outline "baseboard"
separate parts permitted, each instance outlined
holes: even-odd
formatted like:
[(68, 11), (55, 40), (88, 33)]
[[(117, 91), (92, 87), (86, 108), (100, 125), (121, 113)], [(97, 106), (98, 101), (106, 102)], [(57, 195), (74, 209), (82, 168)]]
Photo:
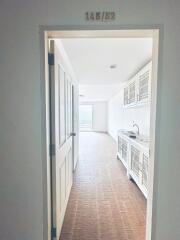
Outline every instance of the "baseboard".
[(108, 132), (106, 133), (111, 137), (113, 141), (117, 143), (117, 139), (113, 138), (115, 137), (113, 136)]

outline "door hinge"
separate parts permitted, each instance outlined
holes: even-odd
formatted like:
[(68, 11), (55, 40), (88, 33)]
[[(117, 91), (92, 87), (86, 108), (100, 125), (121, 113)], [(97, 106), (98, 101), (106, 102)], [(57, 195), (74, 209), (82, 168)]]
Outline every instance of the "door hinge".
[(48, 64), (52, 66), (54, 65), (54, 54), (52, 53), (48, 53)]
[(49, 147), (49, 151), (51, 156), (54, 156), (55, 154), (55, 144), (50, 144)]
[(56, 238), (56, 228), (53, 227), (51, 230), (51, 236), (53, 238), (51, 239)]

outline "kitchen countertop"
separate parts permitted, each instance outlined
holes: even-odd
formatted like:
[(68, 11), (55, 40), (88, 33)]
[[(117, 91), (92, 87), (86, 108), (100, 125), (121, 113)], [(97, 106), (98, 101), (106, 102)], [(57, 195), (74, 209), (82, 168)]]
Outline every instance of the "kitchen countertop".
[(123, 130), (119, 130), (118, 132), (118, 136), (120, 134), (124, 136), (127, 140), (137, 145), (142, 148), (148, 152), (149, 150), (149, 140), (147, 136), (142, 135), (138, 135), (138, 137), (134, 138), (129, 137), (128, 131), (129, 132), (131, 131), (127, 130), (121, 129)]

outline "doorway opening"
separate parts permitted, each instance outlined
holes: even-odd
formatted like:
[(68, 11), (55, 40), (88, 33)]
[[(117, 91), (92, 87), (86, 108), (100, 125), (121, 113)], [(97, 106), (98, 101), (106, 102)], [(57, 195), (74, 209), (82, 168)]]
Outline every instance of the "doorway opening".
[(79, 109), (79, 127), (80, 131), (91, 131), (93, 126), (93, 105), (91, 104), (80, 104)]
[[(78, 163), (79, 152), (79, 129), (84, 132), (80, 139), (86, 139), (80, 143), (80, 149), (88, 147), (84, 145), (87, 138), (92, 142), (93, 147), (95, 142), (97, 147), (103, 145), (103, 141), (105, 150), (117, 146), (116, 151), (117, 156), (121, 161), (115, 160), (125, 172), (123, 165), (125, 166), (128, 177), (132, 179), (137, 185), (147, 199), (146, 232), (146, 238), (139, 233), (139, 239), (146, 240), (150, 240), (152, 228), (153, 203), (154, 177), (154, 160), (156, 100), (157, 69), (158, 57), (159, 29), (135, 30), (115, 30), (111, 31), (107, 30), (89, 31), (45, 31), (45, 69), (47, 81), (50, 85), (51, 92), (50, 96), (51, 104), (50, 110), (51, 122), (50, 132), (51, 148), (51, 158), (49, 166), (46, 170), (49, 171), (49, 190), (48, 201), (51, 206), (47, 211), (50, 229), (49, 232), (49, 239), (65, 239), (74, 239), (69, 231), (63, 237), (61, 234), (63, 223), (68, 225), (68, 218), (64, 219), (65, 214), (73, 181), (74, 172)], [(106, 113), (111, 111), (111, 114), (119, 110), (116, 102), (114, 106), (114, 99), (120, 91), (122, 95), (122, 111), (128, 110), (128, 118), (130, 111), (133, 118), (131, 129), (125, 127), (125, 122), (122, 128), (117, 127), (111, 129), (111, 136), (114, 140), (109, 138), (105, 140), (96, 128), (94, 130), (95, 109), (96, 103), (101, 104), (99, 109), (103, 109), (102, 104), (107, 101), (99, 101), (90, 99), (86, 99), (86, 92), (98, 93), (97, 96), (101, 93), (96, 85), (96, 91), (89, 90), (80, 84), (73, 68), (70, 57), (67, 53), (67, 49), (63, 43), (66, 39), (70, 40), (87, 39), (99, 40), (117, 39), (140, 39), (146, 40), (151, 39), (152, 43), (151, 49), (152, 53), (151, 58), (144, 60), (143, 64), (135, 68), (129, 75), (126, 82), (121, 83), (121, 87), (113, 91), (110, 85), (101, 87), (106, 92), (104, 95), (108, 94), (112, 91), (112, 98), (106, 105)], [(146, 139), (144, 135), (139, 133), (142, 129), (137, 122), (134, 113), (136, 107), (142, 110), (145, 103), (149, 108), (149, 139)], [(134, 240), (138, 238), (128, 235), (128, 231), (123, 235), (123, 228), (116, 234), (117, 239), (123, 236), (129, 239)], [(107, 67), (112, 71), (120, 66), (117, 62), (113, 62)], [(137, 146), (146, 145), (148, 141), (148, 151), (140, 151)], [(81, 235), (88, 236), (83, 230), (77, 228), (75, 232), (79, 231)], [(86, 229), (90, 229), (89, 233), (95, 240), (97, 236), (93, 236), (90, 225)], [(106, 124), (113, 121), (115, 116), (111, 115)], [(149, 159), (148, 172), (142, 171), (147, 169), (147, 154)], [(124, 194), (124, 200), (121, 204), (126, 204), (126, 197)], [(89, 214), (91, 215), (91, 209), (84, 205), (85, 208), (90, 210)], [(150, 86), (146, 79), (151, 79)], [(89, 155), (88, 150), (82, 154)], [(64, 141), (61, 145), (62, 136), (64, 136)], [(140, 176), (142, 185), (140, 187), (139, 180)], [(105, 146), (109, 140), (111, 145)], [(133, 145), (133, 141), (137, 141), (137, 145)], [(75, 210), (76, 204), (70, 210)], [(134, 218), (129, 215), (126, 219)], [(150, 102), (146, 101), (149, 97), (150, 93)], [(112, 212), (110, 211), (108, 216), (112, 216)], [(99, 237), (99, 228), (96, 233)], [(103, 210), (108, 212), (108, 207)], [(96, 133), (90, 133), (93, 129)], [(99, 119), (102, 120), (103, 114)], [(129, 163), (130, 169), (127, 168)], [(124, 222), (126, 226), (129, 224)], [(105, 131), (99, 131), (104, 133)]]

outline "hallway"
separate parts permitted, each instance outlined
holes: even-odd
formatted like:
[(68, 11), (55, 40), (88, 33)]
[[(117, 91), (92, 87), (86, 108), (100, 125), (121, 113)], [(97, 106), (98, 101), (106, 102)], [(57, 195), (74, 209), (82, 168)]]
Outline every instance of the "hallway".
[(61, 240), (145, 240), (145, 228), (146, 200), (135, 184), (127, 179), (125, 170), (121, 162), (116, 159), (116, 145), (113, 139), (106, 134), (89, 132), (82, 132), (80, 135), (80, 155), (74, 178), (74, 182), (72, 188), (61, 234)]

